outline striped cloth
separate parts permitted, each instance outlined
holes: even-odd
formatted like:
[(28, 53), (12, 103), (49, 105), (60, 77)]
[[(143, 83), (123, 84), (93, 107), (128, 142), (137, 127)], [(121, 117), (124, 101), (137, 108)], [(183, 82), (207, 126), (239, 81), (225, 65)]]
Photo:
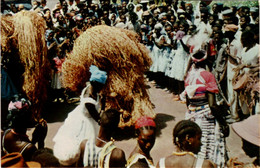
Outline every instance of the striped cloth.
[(208, 105), (203, 105), (205, 106), (196, 106), (198, 107), (190, 106), (189, 105), (188, 110), (186, 113), (185, 119), (187, 119), (193, 121), (198, 124), (202, 131), (202, 136), (201, 140), (202, 144), (200, 152), (198, 154), (198, 158), (204, 159), (208, 159), (214, 162), (219, 167), (225, 167), (225, 164), (227, 160), (227, 157), (225, 140), (222, 133), (221, 132), (219, 125), (215, 118), (212, 114), (210, 109)]
[(109, 164), (110, 156), (112, 152), (116, 147), (112, 141), (107, 142), (103, 147), (98, 147), (95, 145), (95, 141), (93, 138), (92, 140), (88, 140), (85, 146), (85, 148), (83, 160), (84, 167), (103, 168), (108, 168), (109, 166)]
[(102, 149), (102, 147), (97, 147), (95, 144), (95, 140), (90, 139), (90, 140), (87, 141), (85, 148), (83, 161), (84, 165), (84, 167), (90, 166), (93, 167), (98, 167), (98, 161), (100, 153)]

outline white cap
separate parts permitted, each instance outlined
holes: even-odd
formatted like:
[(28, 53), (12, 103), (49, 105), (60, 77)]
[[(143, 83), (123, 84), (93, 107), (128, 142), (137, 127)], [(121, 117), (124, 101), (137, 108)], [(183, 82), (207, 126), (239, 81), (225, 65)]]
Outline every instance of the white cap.
[(225, 10), (221, 13), (224, 15), (230, 14), (233, 13), (232, 9), (228, 9), (226, 10)]
[(148, 0), (141, 0), (140, 4), (141, 3), (148, 3), (150, 1)]

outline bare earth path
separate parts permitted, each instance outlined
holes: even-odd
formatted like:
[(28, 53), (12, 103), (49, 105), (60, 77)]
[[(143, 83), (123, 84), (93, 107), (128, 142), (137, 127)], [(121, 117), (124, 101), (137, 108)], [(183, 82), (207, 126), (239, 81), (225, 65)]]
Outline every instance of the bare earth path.
[[(157, 135), (155, 144), (151, 152), (155, 164), (157, 163), (160, 157), (164, 157), (171, 154), (174, 150), (174, 146), (172, 140), (172, 131), (176, 123), (184, 118), (185, 113), (186, 109), (186, 105), (172, 100), (172, 94), (169, 93), (161, 89), (155, 87), (149, 83), (150, 88), (149, 89), (150, 97), (152, 101), (155, 106), (155, 111), (157, 115), (156, 119), (157, 129)], [(75, 108), (75, 104), (68, 104), (70, 105), (62, 104), (53, 104), (47, 109), (51, 109), (46, 112), (45, 117), (48, 122), (48, 132), (46, 140), (46, 147), (53, 148), (54, 144), (52, 140), (57, 131), (62, 124), (68, 113)], [(241, 143), (241, 139), (231, 130), (230, 136), (226, 139), (229, 152), (228, 153), (229, 157), (238, 157), (239, 160), (245, 162), (250, 162), (252, 159), (245, 155), (242, 149)], [(136, 144), (136, 138), (132, 137), (133, 133), (131, 130), (125, 130), (121, 132), (122, 136), (118, 138), (118, 141), (116, 141), (116, 145), (125, 151), (127, 158)]]

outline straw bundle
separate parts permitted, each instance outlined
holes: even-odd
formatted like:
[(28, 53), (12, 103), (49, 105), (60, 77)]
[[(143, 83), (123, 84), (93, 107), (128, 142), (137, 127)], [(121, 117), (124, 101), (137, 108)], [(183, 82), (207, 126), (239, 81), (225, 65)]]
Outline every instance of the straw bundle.
[[(18, 53), (16, 53), (10, 57), (19, 57), (20, 61), (24, 68), (23, 79), (23, 83), (22, 90), (28, 98), (32, 103), (32, 109), (34, 112), (36, 118), (38, 118), (40, 114), (44, 101), (47, 97), (47, 87), (49, 68), (49, 64), (47, 58), (47, 50), (45, 40), (45, 30), (46, 24), (43, 18), (34, 12), (22, 11), (11, 17), (2, 17), (1, 21), (2, 25), (1, 32), (1, 47), (6, 50), (11, 49), (16, 49)], [(12, 43), (9, 42), (12, 41)]]
[(114, 108), (121, 112), (121, 121), (118, 127), (132, 126), (136, 119), (142, 115), (146, 115), (151, 117), (155, 116), (149, 96), (145, 87), (144, 72), (151, 66), (151, 60), (148, 55), (148, 52), (144, 45), (137, 41), (137, 34), (131, 31), (102, 25), (88, 29), (76, 39), (72, 53), (68, 55), (66, 60), (63, 65), (63, 83), (65, 87), (69, 87), (72, 91), (81, 90), (89, 79), (88, 69), (92, 64), (107, 72), (108, 78), (104, 88), (101, 92), (106, 98), (106, 105), (105, 109)]

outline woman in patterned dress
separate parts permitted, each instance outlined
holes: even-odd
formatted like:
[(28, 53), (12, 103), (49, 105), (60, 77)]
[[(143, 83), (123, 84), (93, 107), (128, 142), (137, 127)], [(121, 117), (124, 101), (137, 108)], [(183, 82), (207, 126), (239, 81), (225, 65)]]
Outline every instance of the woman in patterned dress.
[(194, 53), (191, 58), (193, 62), (193, 64), (185, 80), (185, 90), (182, 94), (186, 96), (188, 110), (185, 117), (187, 119), (193, 121), (199, 125), (202, 131), (202, 136), (201, 140), (202, 144), (200, 152), (198, 154), (198, 158), (207, 159), (212, 161), (219, 167), (224, 167), (227, 159), (225, 144), (224, 134), (222, 130), (222, 126), (226, 124), (219, 116), (218, 109), (215, 102), (215, 93), (218, 93), (218, 89), (217, 84), (215, 78), (213, 74), (205, 70), (205, 60), (207, 57), (206, 52), (200, 50)]

